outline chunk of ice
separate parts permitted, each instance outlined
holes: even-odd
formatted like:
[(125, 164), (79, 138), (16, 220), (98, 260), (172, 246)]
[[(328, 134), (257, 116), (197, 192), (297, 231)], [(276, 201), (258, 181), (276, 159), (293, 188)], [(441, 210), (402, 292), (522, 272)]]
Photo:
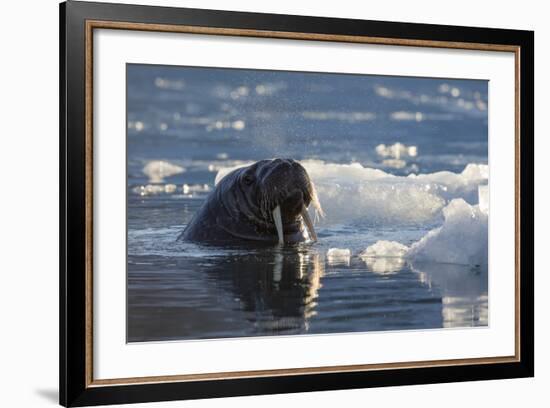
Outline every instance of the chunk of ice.
[(182, 189), (183, 194), (186, 195), (196, 193), (206, 193), (210, 191), (210, 186), (207, 184), (183, 184)]
[(329, 265), (335, 265), (342, 264), (349, 265), (351, 258), (351, 249), (331, 248), (327, 252), (327, 260)]
[(376, 153), (383, 158), (387, 158), (398, 159), (410, 157), (416, 157), (418, 154), (418, 150), (416, 145), (407, 146), (399, 142), (392, 145), (379, 144), (375, 149)]
[(160, 184), (146, 184), (148, 185), (143, 185), (135, 187), (132, 190), (134, 193), (143, 196), (156, 195), (164, 193), (169, 194), (175, 193), (178, 187), (174, 184), (158, 185)]
[(149, 177), (149, 182), (154, 183), (160, 183), (164, 181), (164, 178), (179, 174), (185, 172), (185, 168), (182, 167), (163, 160), (154, 160), (156, 161), (151, 161), (146, 164), (143, 169), (143, 173)]
[(486, 214), (490, 213), (489, 212), (489, 187), (486, 185), (481, 186), (481, 184), (478, 188), (479, 202), (479, 207), (482, 212)]
[(418, 183), (405, 177), (394, 176), (381, 170), (365, 167), (358, 163), (346, 165), (325, 163), (317, 160), (301, 161), (315, 185), (320, 202), (326, 214), (326, 218), (322, 221), (322, 225), (336, 224), (354, 220), (360, 220), (369, 224), (383, 225), (417, 224), (430, 221), (439, 214), (446, 202), (438, 193), (436, 188), (426, 188), (426, 183)]
[(396, 257), (400, 258), (405, 257), (409, 249), (406, 245), (393, 241), (381, 240), (370, 246), (366, 248), (367, 249), (360, 254), (360, 258), (377, 257)]
[[(365, 167), (358, 163), (346, 164), (325, 163), (319, 160), (304, 160), (299, 162), (304, 166), (315, 186), (320, 203), (327, 216), (319, 223), (324, 226), (359, 220), (370, 225), (418, 225), (442, 220), (442, 210), (449, 201), (455, 198), (462, 198), (471, 204), (478, 204), (478, 187), (488, 183), (488, 166), (481, 164), (469, 164), (460, 174), (447, 171), (428, 174), (401, 176), (395, 176), (378, 169)], [(233, 166), (220, 167), (216, 176), (216, 184), (226, 175), (237, 168), (249, 165), (252, 162), (235, 162)]]
[(366, 248), (359, 256), (366, 264), (372, 272), (379, 274), (389, 274), (394, 273), (402, 269), (405, 263), (405, 257), (409, 249), (408, 247), (400, 243), (393, 241), (378, 241), (374, 244)]
[[(386, 271), (398, 268), (399, 264), (393, 264), (386, 261), (377, 265), (376, 262), (382, 258), (397, 258), (401, 259), (405, 258), (413, 262), (435, 262), (449, 264), (476, 265), (488, 265), (488, 215), (477, 205), (472, 206), (461, 199), (454, 199), (443, 209), (444, 221), (443, 225), (430, 231), (422, 238), (409, 247), (394, 241), (379, 241), (368, 247), (359, 256), (375, 271)], [(404, 262), (400, 262), (401, 268)]]
[(407, 255), (411, 260), (471, 265), (486, 265), (488, 261), (488, 215), (480, 209), (478, 205), (473, 206), (467, 203), (462, 199), (453, 199), (443, 210), (445, 221), (441, 227), (431, 230), (419, 241), (412, 245)]

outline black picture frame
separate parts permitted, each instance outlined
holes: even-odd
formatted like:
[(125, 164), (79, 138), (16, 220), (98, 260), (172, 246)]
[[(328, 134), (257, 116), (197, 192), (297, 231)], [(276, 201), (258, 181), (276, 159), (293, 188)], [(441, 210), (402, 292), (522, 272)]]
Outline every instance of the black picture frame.
[[(60, 403), (65, 406), (78, 406), (128, 403), (313, 391), (527, 377), (534, 376), (534, 32), (527, 31), (373, 21), (159, 7), (68, 1), (60, 5), (60, 290)], [(486, 364), (456, 364), (375, 370), (264, 376), (210, 380), (174, 381), (147, 383), (94, 385), (87, 370), (88, 344), (87, 309), (91, 301), (87, 287), (86, 269), (87, 249), (87, 214), (86, 165), (88, 152), (86, 142), (86, 23), (93, 20), (100, 21), (187, 26), (294, 33), (310, 33), (331, 36), (352, 36), (434, 42), (455, 42), (465, 44), (482, 44), (517, 47), (520, 67), (518, 81), (518, 118), (517, 129), (521, 135), (521, 145), (516, 152), (516, 163), (520, 177), (515, 199), (521, 202), (516, 243), (522, 249), (515, 264), (519, 270), (517, 307), (519, 311), (518, 346), (519, 358), (515, 361)]]

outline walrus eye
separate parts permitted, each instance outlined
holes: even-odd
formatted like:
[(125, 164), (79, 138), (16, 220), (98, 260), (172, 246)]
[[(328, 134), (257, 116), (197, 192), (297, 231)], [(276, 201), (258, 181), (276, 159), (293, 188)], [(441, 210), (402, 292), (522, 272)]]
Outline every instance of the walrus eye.
[(249, 174), (245, 174), (243, 177), (243, 180), (246, 185), (250, 185), (254, 182), (254, 178), (253, 175)]

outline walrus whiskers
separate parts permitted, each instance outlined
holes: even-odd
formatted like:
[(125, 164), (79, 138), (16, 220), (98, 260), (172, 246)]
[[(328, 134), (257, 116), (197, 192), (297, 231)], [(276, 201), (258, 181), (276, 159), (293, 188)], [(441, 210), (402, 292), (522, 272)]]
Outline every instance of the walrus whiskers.
[(315, 186), (314, 186), (313, 182), (310, 182), (310, 189), (311, 203), (315, 209), (315, 221), (319, 221), (319, 217), (324, 218), (325, 214), (320, 204), (316, 190)]
[(313, 223), (309, 215), (307, 208), (306, 208), (304, 204), (302, 207), (301, 214), (303, 220), (308, 230), (308, 232), (312, 241), (316, 242), (317, 240), (317, 235), (315, 231)]
[[(280, 197), (267, 194), (262, 194), (262, 214), (266, 205), (267, 208), (273, 208), (273, 204), (276, 204), (274, 209), (271, 212), (279, 240), (279, 244), (284, 244), (284, 229), (282, 221), (281, 210), (279, 202), (283, 200), (287, 193), (286, 191), (280, 191)], [(314, 184), (310, 181), (308, 181), (306, 186), (304, 186), (305, 192), (311, 199), (311, 204), (315, 210), (315, 223), (319, 220), (320, 217), (326, 216), (320, 204)], [(303, 221), (308, 232), (310, 238), (314, 243), (318, 240), (314, 225), (314, 224), (305, 205), (303, 205), (300, 214)]]

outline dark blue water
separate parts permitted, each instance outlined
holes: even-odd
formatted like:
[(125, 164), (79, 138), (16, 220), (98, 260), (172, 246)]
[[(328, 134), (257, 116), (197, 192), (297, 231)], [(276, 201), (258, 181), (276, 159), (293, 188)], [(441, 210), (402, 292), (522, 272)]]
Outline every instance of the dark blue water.
[[(409, 175), (448, 171), (459, 175), (469, 163), (487, 164), (487, 81), (408, 78), (137, 65), (128, 65), (127, 86), (128, 131), (128, 341), (142, 341), (362, 331), (487, 326), (487, 266), (441, 262), (418, 262), (406, 257), (368, 258), (361, 256), (365, 249), (379, 240), (395, 241), (409, 246), (443, 224), (442, 208), (453, 198), (463, 198), (470, 204), (477, 205), (477, 184), (468, 190), (461, 183), (433, 181), (420, 185)], [(175, 240), (213, 188), (217, 172), (262, 158), (289, 157), (302, 161), (320, 191), (320, 198), (328, 216), (317, 225), (319, 243), (289, 248), (208, 248)], [(350, 251), (334, 257), (327, 253), (332, 247)], [(384, 177), (374, 180), (368, 169), (380, 169)]]

